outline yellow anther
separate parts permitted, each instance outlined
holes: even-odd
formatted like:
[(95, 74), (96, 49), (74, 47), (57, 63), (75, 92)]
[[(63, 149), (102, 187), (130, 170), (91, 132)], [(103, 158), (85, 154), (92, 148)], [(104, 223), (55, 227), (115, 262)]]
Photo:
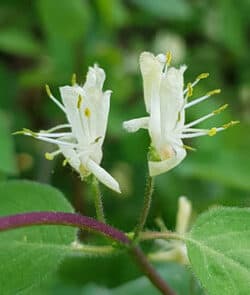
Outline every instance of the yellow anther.
[(209, 75), (209, 73), (201, 73), (201, 74), (197, 76), (196, 80), (199, 80), (207, 78)]
[(181, 113), (179, 111), (178, 114), (177, 122), (180, 122), (181, 118)]
[(77, 108), (80, 109), (81, 105), (83, 99), (81, 95), (79, 93), (77, 104)]
[(54, 159), (54, 155), (50, 153), (46, 152), (45, 155), (45, 159), (49, 160), (53, 160)]
[(170, 51), (169, 50), (166, 54), (166, 64), (169, 65), (170, 65), (172, 59), (172, 55)]
[(96, 143), (103, 137), (101, 136), (100, 136), (96, 138), (94, 142)]
[(216, 94), (219, 94), (221, 91), (221, 89), (215, 89), (213, 90), (208, 92), (206, 95), (209, 96)]
[(224, 105), (217, 109), (218, 110), (213, 111), (213, 114), (217, 115), (218, 114), (219, 114), (223, 111), (228, 107), (228, 104), (224, 104)]
[(67, 165), (68, 161), (68, 159), (64, 159), (63, 163), (62, 164), (63, 168), (64, 167)]
[(52, 95), (50, 88), (48, 84), (46, 84), (45, 87), (46, 91), (48, 96), (51, 97)]
[(183, 148), (187, 150), (194, 151), (196, 151), (196, 149), (192, 147), (187, 145), (183, 145)]
[(22, 133), (25, 134), (27, 134), (36, 138), (38, 136), (37, 133), (32, 131), (32, 130), (25, 128), (24, 127)]
[(73, 86), (77, 84), (76, 81), (76, 75), (74, 72), (72, 75), (71, 82), (72, 87)]
[(211, 136), (212, 136), (216, 135), (217, 131), (217, 128), (214, 127), (212, 128), (208, 131), (208, 135)]
[(85, 116), (89, 118), (91, 114), (91, 112), (89, 108), (85, 108), (84, 112)]
[(188, 97), (191, 97), (193, 94), (193, 88), (191, 83), (188, 83), (187, 86), (187, 93)]
[(235, 125), (239, 124), (241, 122), (239, 121), (232, 121), (228, 123), (223, 125), (222, 127), (225, 129), (226, 129)]

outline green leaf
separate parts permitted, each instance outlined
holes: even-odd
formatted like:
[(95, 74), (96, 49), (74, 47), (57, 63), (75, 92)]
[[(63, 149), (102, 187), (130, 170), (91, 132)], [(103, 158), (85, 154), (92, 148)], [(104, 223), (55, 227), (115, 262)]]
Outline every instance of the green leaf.
[(188, 1), (182, 0), (174, 0), (176, 1), (168, 0), (153, 0), (155, 1), (147, 0), (134, 0), (132, 1), (144, 10), (147, 11), (152, 14), (163, 19), (170, 19), (172, 20), (185, 19), (189, 17), (191, 13), (191, 8), (187, 2)]
[(17, 173), (17, 169), (15, 159), (15, 154), (13, 140), (13, 136), (11, 135), (10, 128), (10, 123), (6, 114), (1, 111), (0, 112), (0, 123), (1, 121), (0, 128), (1, 147), (0, 152), (0, 172), (1, 172), (8, 175), (12, 175)]
[(9, 54), (13, 54), (23, 56), (33, 57), (38, 55), (41, 51), (40, 45), (37, 40), (35, 40), (33, 36), (26, 31), (18, 29), (19, 28), (9, 28), (5, 29), (0, 30), (0, 50), (8, 53)]
[(88, 28), (89, 16), (89, 7), (87, 1), (77, 0), (72, 1), (64, 0), (39, 0), (38, 3), (38, 8), (47, 33), (51, 36), (53, 36), (59, 39), (63, 38), (69, 41), (76, 41), (81, 39), (86, 31), (87, 26)]
[[(76, 231), (72, 228), (61, 226), (33, 226), (4, 232), (0, 232), (0, 294), (6, 295), (21, 294), (34, 294), (34, 289), (40, 285), (43, 281), (51, 276), (65, 256), (70, 251), (68, 246), (75, 238)], [(72, 212), (73, 210), (71, 206), (59, 191), (49, 186), (26, 181), (12, 181), (0, 184), (0, 215), (2, 216), (31, 211), (57, 211)]]
[(198, 218), (193, 227), (187, 239), (187, 245), (188, 253), (193, 270), (209, 294), (213, 295), (240, 295), (249, 294), (250, 286), (250, 251), (249, 247), (250, 243), (250, 209), (226, 208), (218, 208), (205, 213)]

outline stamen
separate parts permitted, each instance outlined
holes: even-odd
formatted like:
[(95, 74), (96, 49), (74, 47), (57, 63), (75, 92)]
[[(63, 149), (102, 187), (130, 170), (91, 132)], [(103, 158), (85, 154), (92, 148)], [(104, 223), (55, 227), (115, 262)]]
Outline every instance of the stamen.
[[(193, 87), (197, 85), (199, 81), (208, 77), (209, 75), (209, 73), (202, 73), (196, 77), (195, 81), (191, 83), (192, 88)], [(184, 95), (188, 92), (188, 88), (187, 87), (184, 91)]]
[(85, 116), (89, 118), (91, 116), (91, 112), (89, 108), (85, 108), (84, 112)]
[(38, 133), (36, 133), (36, 137), (40, 137), (38, 136), (50, 138), (56, 137), (55, 138), (67, 136), (71, 136), (73, 134), (69, 132), (55, 133), (48, 133), (41, 131)]
[(42, 130), (39, 132), (46, 133), (44, 132), (49, 133), (50, 133), (58, 130), (66, 128), (70, 128), (72, 126), (69, 124), (63, 124), (56, 126), (47, 130)]
[(29, 129), (25, 128), (22, 129), (24, 130), (17, 131), (11, 134), (13, 135), (17, 135), (21, 134), (22, 135), (32, 136), (32, 137), (36, 138), (38, 137), (37, 133), (36, 133)]
[(196, 99), (192, 101), (185, 105), (185, 109), (197, 104), (205, 100), (211, 96), (212, 95), (220, 93), (221, 91), (220, 89), (216, 89), (214, 90), (213, 90), (207, 93), (206, 95)]
[(81, 105), (83, 99), (81, 95), (79, 93), (77, 104), (77, 108), (80, 109)]
[(223, 111), (228, 107), (228, 104), (226, 104), (222, 106), (216, 110), (215, 110), (211, 113), (200, 118), (184, 126), (185, 129), (189, 128), (198, 124), (214, 116), (214, 115), (218, 115), (219, 114)]
[(45, 86), (45, 87), (47, 94), (58, 107), (64, 112), (66, 112), (65, 109), (65, 107), (53, 96), (51, 91), (47, 83)]
[(77, 84), (76, 79), (76, 75), (74, 72), (72, 75), (71, 81), (71, 85), (74, 86)]
[(65, 167), (69, 161), (67, 161), (69, 160), (65, 158), (63, 162), (62, 161), (62, 166)]
[(183, 148), (187, 150), (194, 151), (196, 151), (196, 149), (192, 147), (187, 145), (183, 145)]

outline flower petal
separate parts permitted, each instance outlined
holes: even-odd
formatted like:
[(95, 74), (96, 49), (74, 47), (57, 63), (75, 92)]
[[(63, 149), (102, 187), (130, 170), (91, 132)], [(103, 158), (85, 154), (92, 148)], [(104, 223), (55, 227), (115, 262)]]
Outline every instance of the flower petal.
[(89, 159), (86, 164), (86, 168), (95, 175), (98, 180), (111, 189), (117, 192), (117, 193), (121, 193), (119, 185), (117, 181), (108, 173), (101, 167), (93, 161), (94, 160)]
[(63, 103), (65, 107), (66, 111), (67, 118), (71, 126), (73, 134), (77, 139), (79, 143), (83, 143), (87, 141), (89, 136), (88, 132), (85, 132), (88, 130), (84, 130), (84, 124), (82, 124), (82, 121), (80, 115), (79, 108), (77, 107), (78, 103), (79, 95), (77, 91), (78, 87), (77, 88), (69, 86), (62, 86), (64, 87), (60, 87), (60, 91)]
[(166, 76), (162, 78), (160, 89), (160, 94), (161, 126), (162, 138), (166, 137), (170, 133), (174, 131), (180, 124), (184, 125), (184, 112), (183, 105), (184, 101), (183, 94), (183, 87), (184, 83), (183, 74), (186, 68), (187, 67), (183, 66), (179, 68), (181, 69), (177, 69), (173, 67), (167, 70)]
[(131, 132), (135, 132), (142, 128), (143, 129), (147, 129), (148, 127), (149, 117), (143, 117), (141, 118), (134, 119), (127, 121), (123, 122), (123, 127), (126, 131)]
[(145, 103), (147, 112), (149, 113), (151, 108), (151, 104), (152, 96), (155, 93), (159, 93), (163, 67), (164, 65), (152, 54), (148, 52), (143, 52), (140, 56), (140, 67), (142, 75), (143, 80), (144, 98)]

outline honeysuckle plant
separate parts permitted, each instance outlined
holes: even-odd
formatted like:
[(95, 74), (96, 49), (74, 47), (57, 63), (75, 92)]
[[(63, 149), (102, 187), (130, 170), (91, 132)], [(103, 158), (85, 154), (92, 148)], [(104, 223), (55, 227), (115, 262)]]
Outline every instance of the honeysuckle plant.
[[(80, 176), (83, 180), (87, 180), (92, 176), (92, 182), (86, 181), (92, 185), (97, 218), (85, 216), (75, 213), (73, 208), (58, 191), (49, 186), (26, 182), (13, 182), (0, 184), (0, 195), (4, 194), (7, 201), (0, 206), (0, 233), (1, 237), (0, 250), (1, 265), (0, 270), (0, 294), (7, 294), (27, 294), (34, 294), (35, 288), (54, 272), (63, 259), (73, 255), (83, 257), (117, 255), (121, 252), (127, 251), (148, 278), (161, 294), (171, 295), (184, 294), (176, 291), (175, 287), (159, 274), (151, 262), (167, 263), (173, 261), (189, 266), (195, 274), (208, 294), (244, 295), (250, 292), (250, 262), (248, 253), (250, 238), (250, 209), (226, 208), (216, 208), (199, 216), (192, 226), (191, 222), (192, 204), (186, 197), (180, 197), (175, 230), (170, 231), (161, 219), (156, 219), (161, 231), (144, 230), (150, 208), (153, 190), (153, 177), (173, 169), (186, 157), (186, 150), (191, 148), (183, 143), (184, 139), (206, 135), (211, 136), (239, 122), (232, 121), (222, 126), (203, 129), (195, 128), (199, 124), (226, 109), (227, 104), (206, 115), (187, 123), (185, 117), (186, 109), (220, 92), (217, 88), (202, 96), (190, 101), (195, 84), (209, 75), (205, 73), (198, 76), (193, 83), (189, 83), (184, 87), (184, 74), (186, 66), (175, 68), (170, 66), (171, 53), (155, 55), (144, 51), (140, 57), (140, 67), (142, 73), (145, 105), (148, 116), (124, 122), (123, 127), (132, 133), (141, 128), (148, 129), (151, 140), (148, 157), (149, 175), (146, 179), (144, 202), (136, 226), (129, 232), (124, 232), (106, 223), (100, 189), (98, 183), (102, 183), (113, 190), (120, 193), (119, 183), (100, 166), (102, 158), (102, 147), (106, 132), (111, 91), (102, 92), (105, 75), (104, 70), (97, 66), (90, 67), (84, 85), (77, 84), (75, 74), (72, 79), (72, 85), (60, 88), (62, 102), (54, 97), (46, 85), (47, 94), (65, 114), (67, 122), (44, 131), (35, 132), (27, 129), (17, 132), (56, 145), (56, 150), (45, 154), (46, 159), (53, 160), (59, 153), (65, 157), (64, 164), (68, 163)], [(74, 228), (86, 230), (106, 237), (104, 245), (87, 243), (79, 238)], [(146, 240), (152, 242), (142, 252), (141, 245)], [(23, 265), (25, 259), (35, 261), (28, 268)], [(22, 279), (18, 279), (16, 271), (22, 270)], [(6, 252), (7, 259), (1, 254)], [(6, 231), (14, 228), (17, 231)], [(17, 214), (9, 215), (10, 211)], [(13, 203), (14, 210), (10, 209)], [(111, 289), (110, 294), (115, 294)]]

